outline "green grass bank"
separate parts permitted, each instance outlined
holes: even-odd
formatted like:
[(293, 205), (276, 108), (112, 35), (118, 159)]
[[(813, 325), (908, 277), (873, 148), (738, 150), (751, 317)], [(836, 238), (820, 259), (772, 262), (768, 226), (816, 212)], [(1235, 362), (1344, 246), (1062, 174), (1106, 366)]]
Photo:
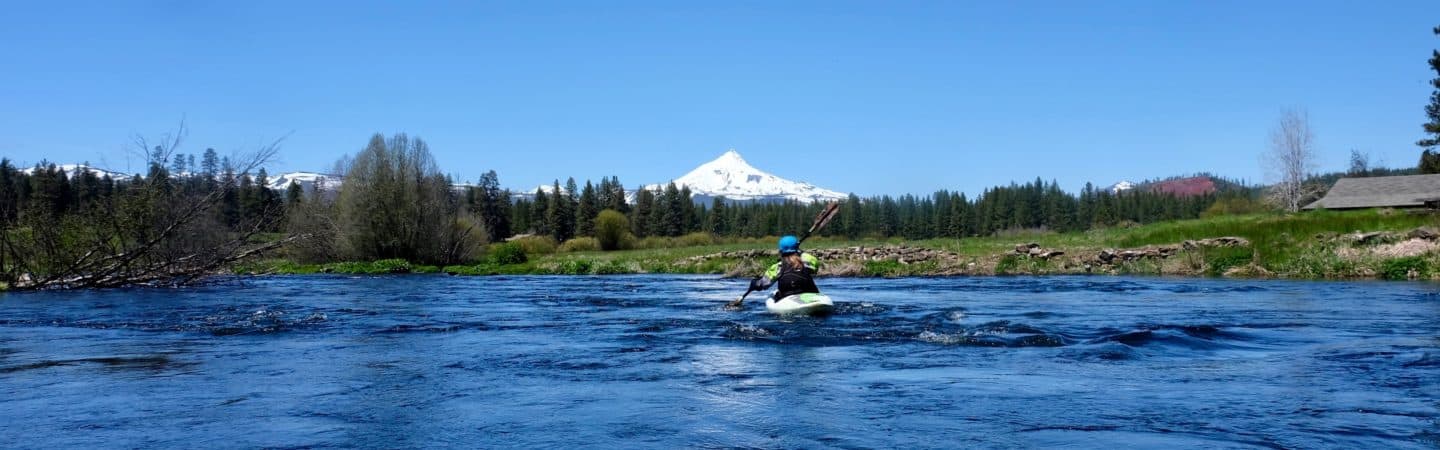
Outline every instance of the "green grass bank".
[[(1369, 210), (1227, 216), (1065, 233), (1025, 230), (978, 238), (928, 240), (812, 238), (804, 246), (826, 263), (821, 275), (844, 276), (910, 276), (1048, 274), (1123, 274), (1321, 279), (1440, 279), (1440, 215), (1428, 212)], [(666, 240), (646, 239), (646, 249), (599, 251), (588, 245), (559, 245), (530, 242), (493, 245), (486, 260), (472, 264), (443, 267), (416, 265), (400, 260), (302, 265), (281, 259), (254, 260), (234, 267), (236, 274), (333, 274), (446, 273), (454, 275), (536, 274), (543, 275), (592, 275), (648, 273), (713, 274), (741, 277), (756, 275), (775, 259), (771, 238), (727, 240), (694, 235)]]

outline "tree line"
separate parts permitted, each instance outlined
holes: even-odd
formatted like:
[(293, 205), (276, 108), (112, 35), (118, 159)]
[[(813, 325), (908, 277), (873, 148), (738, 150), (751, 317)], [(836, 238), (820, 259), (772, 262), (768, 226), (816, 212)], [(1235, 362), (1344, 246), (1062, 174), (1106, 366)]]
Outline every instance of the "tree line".
[[(438, 168), (425, 141), (400, 134), (387, 137), (376, 133), (359, 152), (337, 164), (344, 181), (337, 187), (320, 186), (307, 192), (294, 182), (281, 191), (271, 190), (265, 169), (243, 170), (208, 149), (196, 164), (194, 156), (156, 149), (146, 174), (117, 179), (85, 169), (70, 175), (53, 164), (41, 164), (26, 172), (0, 160), (0, 223), (13, 238), (16, 230), (44, 230), (47, 224), (92, 221), (138, 198), (209, 199), (203, 215), (204, 235), (227, 236), (258, 233), (295, 237), (284, 250), (291, 259), (314, 262), (399, 258), (423, 263), (450, 264), (478, 260), (486, 245), (521, 235), (548, 236), (557, 242), (614, 235), (619, 232), (637, 239), (680, 236), (698, 232), (730, 237), (762, 237), (800, 232), (823, 205), (791, 201), (775, 203), (735, 202), (718, 197), (699, 204), (690, 188), (670, 183), (659, 189), (626, 190), (617, 176), (579, 183), (571, 178), (522, 198), (501, 187), (497, 173), (488, 170), (475, 185), (459, 187)], [(1230, 189), (1204, 195), (1180, 196), (1140, 189), (1116, 193), (1089, 185), (1074, 195), (1038, 178), (1030, 182), (993, 187), (972, 198), (961, 192), (940, 190), (928, 195), (849, 197), (843, 200), (841, 216), (821, 234), (851, 238), (965, 238), (1018, 230), (1076, 231), (1128, 223), (1145, 223), (1198, 217), (1222, 197), (1253, 196), (1252, 190)], [(608, 230), (599, 221), (604, 211), (611, 211)]]
[[(912, 195), (860, 197), (852, 194), (843, 201), (841, 216), (821, 234), (859, 238), (882, 238), (899, 237), (909, 239), (954, 238), (985, 236), (1012, 230), (1075, 231), (1130, 222), (1143, 223), (1198, 217), (1221, 196), (1251, 196), (1251, 190), (1243, 189), (1189, 196), (1180, 196), (1141, 189), (1116, 193), (1088, 184), (1078, 195), (1063, 191), (1056, 182), (1035, 181), (990, 188), (973, 199), (960, 192), (941, 190), (927, 196)], [(617, 179), (607, 178), (596, 189), (589, 181), (577, 193), (575, 180), (568, 179), (563, 190), (557, 180), (551, 190), (538, 189), (532, 198), (515, 201), (511, 221), (518, 231), (547, 236), (561, 242), (571, 238), (594, 236), (594, 222), (600, 210), (611, 209), (626, 214), (632, 235), (641, 238), (652, 236), (671, 237), (702, 231), (720, 236), (757, 237), (796, 233), (804, 229), (824, 205), (798, 202), (734, 202), (715, 197), (707, 204), (697, 204), (689, 188), (671, 183), (658, 190), (636, 189), (633, 204), (627, 203)]]

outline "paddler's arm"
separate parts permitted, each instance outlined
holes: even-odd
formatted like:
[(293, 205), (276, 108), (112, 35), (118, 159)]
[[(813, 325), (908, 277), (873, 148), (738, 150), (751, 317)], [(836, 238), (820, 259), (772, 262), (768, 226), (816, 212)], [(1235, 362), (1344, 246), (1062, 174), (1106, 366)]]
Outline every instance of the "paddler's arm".
[(753, 291), (764, 291), (770, 288), (779, 276), (780, 267), (780, 263), (777, 262), (768, 268), (763, 276), (751, 280), (750, 289)]
[(764, 275), (751, 280), (749, 288), (745, 294), (733, 301), (727, 304), (727, 307), (734, 308), (740, 306), (745, 298), (750, 292), (767, 290), (776, 280), (779, 274), (779, 262), (768, 268)]

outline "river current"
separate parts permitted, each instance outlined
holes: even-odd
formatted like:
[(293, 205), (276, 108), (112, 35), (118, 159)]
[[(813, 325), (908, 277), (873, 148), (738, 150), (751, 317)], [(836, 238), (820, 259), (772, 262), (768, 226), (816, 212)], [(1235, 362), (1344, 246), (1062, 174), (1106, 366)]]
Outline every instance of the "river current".
[(1436, 448), (1440, 436), (1440, 285), (1419, 283), (1270, 281), (1105, 277), (987, 277), (818, 280), (839, 306), (831, 316), (786, 318), (768, 315), (756, 294), (740, 312), (722, 306), (743, 291), (746, 281), (703, 276), (611, 276), (599, 277), (292, 276), (224, 280), (199, 288), (0, 294), (0, 448), (110, 447), (466, 447), (641, 448), (714, 447), (805, 448)]

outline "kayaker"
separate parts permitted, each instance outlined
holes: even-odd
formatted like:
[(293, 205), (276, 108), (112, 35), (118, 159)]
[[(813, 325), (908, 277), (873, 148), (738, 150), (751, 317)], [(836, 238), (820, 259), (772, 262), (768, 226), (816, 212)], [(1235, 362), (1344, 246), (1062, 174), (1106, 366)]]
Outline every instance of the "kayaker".
[(779, 286), (773, 298), (778, 300), (788, 296), (805, 293), (820, 293), (813, 278), (820, 268), (819, 260), (812, 255), (801, 252), (799, 239), (794, 236), (788, 235), (780, 238), (778, 242), (780, 260), (768, 268), (763, 276), (751, 280), (750, 290), (763, 291), (778, 282)]

